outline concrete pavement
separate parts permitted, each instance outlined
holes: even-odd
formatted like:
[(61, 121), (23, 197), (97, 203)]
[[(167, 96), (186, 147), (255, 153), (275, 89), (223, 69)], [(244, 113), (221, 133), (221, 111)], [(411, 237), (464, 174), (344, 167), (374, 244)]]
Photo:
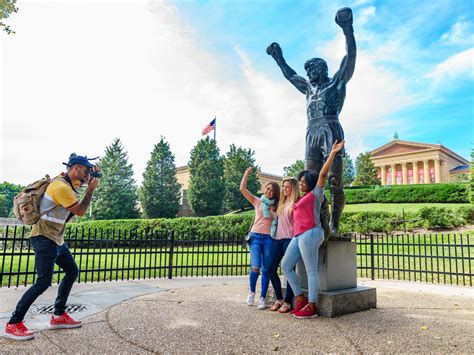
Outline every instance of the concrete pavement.
[[(282, 315), (268, 310), (260, 311), (244, 304), (247, 291), (247, 277), (220, 277), (216, 278), (186, 278), (169, 280), (163, 279), (75, 285), (69, 302), (85, 305), (87, 309), (73, 315), (85, 322), (83, 328), (68, 330), (47, 330), (48, 315), (27, 315), (27, 325), (38, 330), (37, 338), (31, 341), (21, 342), (0, 338), (2, 352), (175, 352), (270, 352), (274, 351), (291, 352), (313, 352), (474, 352), (474, 346), (471, 335), (474, 331), (474, 301), (473, 289), (450, 286), (429, 285), (391, 281), (377, 281), (359, 280), (359, 284), (377, 288), (378, 308), (372, 310), (331, 319), (322, 317), (308, 320), (297, 320), (287, 314)], [(1, 332), (15, 304), (26, 288), (0, 290), (0, 317), (2, 321)], [(53, 303), (57, 285), (49, 290), (37, 302), (36, 306)]]

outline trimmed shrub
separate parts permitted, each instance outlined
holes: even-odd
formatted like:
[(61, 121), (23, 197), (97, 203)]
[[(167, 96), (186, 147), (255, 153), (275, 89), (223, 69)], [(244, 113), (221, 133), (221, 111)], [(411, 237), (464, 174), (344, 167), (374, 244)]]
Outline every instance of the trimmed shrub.
[(371, 188), (357, 189), (350, 188), (345, 190), (346, 200), (346, 204), (369, 203), (465, 203), (469, 202), (469, 183), (449, 183), (451, 184), (401, 185), (387, 186)]
[(474, 205), (469, 205), (471, 206), (463, 206), (458, 209), (458, 211), (459, 215), (466, 224), (470, 224), (474, 223)]
[(248, 231), (253, 219), (253, 215), (225, 215), (223, 216), (197, 217), (167, 218), (149, 219), (106, 220), (88, 221), (70, 224), (67, 228), (70, 229), (81, 228), (95, 230), (124, 230), (131, 231), (135, 233), (145, 233), (153, 230), (158, 232), (174, 230), (176, 239), (179, 235), (188, 236), (186, 235), (200, 236), (204, 237), (209, 234), (220, 233), (227, 235), (235, 236), (240, 235), (244, 236)]
[(442, 227), (456, 227), (462, 225), (466, 222), (462, 217), (458, 211), (454, 211), (443, 207), (424, 207), (419, 212), (420, 217), (424, 220), (425, 226), (429, 228)]

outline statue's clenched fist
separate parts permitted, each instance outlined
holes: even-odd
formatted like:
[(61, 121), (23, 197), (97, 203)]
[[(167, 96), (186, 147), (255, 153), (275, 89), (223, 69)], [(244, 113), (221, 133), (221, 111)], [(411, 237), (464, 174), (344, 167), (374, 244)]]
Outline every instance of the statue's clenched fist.
[(352, 26), (353, 22), (352, 10), (347, 7), (345, 7), (338, 10), (335, 17), (335, 21), (342, 29)]
[(266, 50), (266, 52), (267, 54), (272, 56), (275, 60), (278, 59), (282, 58), (282, 51), (280, 45), (277, 43), (274, 42), (268, 46)]

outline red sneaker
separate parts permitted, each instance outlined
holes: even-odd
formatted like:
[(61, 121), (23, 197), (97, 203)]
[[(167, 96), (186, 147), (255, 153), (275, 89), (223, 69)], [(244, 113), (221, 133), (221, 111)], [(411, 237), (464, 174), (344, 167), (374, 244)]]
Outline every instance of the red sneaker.
[(8, 323), (6, 324), (5, 337), (8, 338), (16, 340), (26, 340), (33, 339), (35, 336), (33, 332), (29, 331), (25, 325), (23, 320), (22, 322), (13, 324)]
[(50, 322), (50, 328), (53, 329), (73, 328), (77, 328), (82, 326), (82, 322), (80, 321), (76, 321), (70, 317), (67, 313), (62, 314), (64, 315), (58, 316), (52, 316)]
[(296, 313), (306, 306), (308, 303), (308, 301), (305, 297), (305, 299), (301, 301), (297, 301), (295, 307), (291, 312), (290, 310), (290, 314), (294, 315)]
[(299, 311), (293, 314), (295, 318), (301, 319), (314, 318), (318, 316), (317, 310), (312, 310), (311, 306), (308, 303), (306, 306)]

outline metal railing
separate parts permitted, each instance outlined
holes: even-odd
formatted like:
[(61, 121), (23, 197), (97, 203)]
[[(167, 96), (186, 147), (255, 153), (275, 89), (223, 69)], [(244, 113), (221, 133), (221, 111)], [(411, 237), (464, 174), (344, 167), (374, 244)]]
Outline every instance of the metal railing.
[(473, 282), (474, 256), (474, 249), (473, 236), (460, 234), (405, 234), (379, 234), (357, 235), (352, 236), (357, 246), (357, 262), (358, 276), (373, 279), (386, 279), (414, 281), (453, 285), (472, 286)]
[[(231, 235), (227, 233), (210, 233), (202, 234), (180, 233), (172, 231), (149, 231), (105, 230), (72, 228), (67, 230), (65, 238), (80, 269), (80, 273), (77, 282), (87, 282), (129, 280), (133, 279), (208, 276), (236, 276), (247, 275), (249, 269), (250, 257), (242, 236)], [(380, 234), (357, 235), (350, 236), (357, 246), (357, 262), (358, 276), (373, 279), (389, 279), (436, 283), (454, 285), (472, 286), (473, 277), (474, 249), (473, 236), (457, 234), (402, 234), (398, 235)], [(0, 230), (0, 287), (10, 287), (30, 284), (35, 281), (34, 256), (28, 237), (30, 228), (23, 226), (8, 226)], [(61, 278), (61, 270), (56, 266), (54, 278), (54, 282), (59, 282)]]

